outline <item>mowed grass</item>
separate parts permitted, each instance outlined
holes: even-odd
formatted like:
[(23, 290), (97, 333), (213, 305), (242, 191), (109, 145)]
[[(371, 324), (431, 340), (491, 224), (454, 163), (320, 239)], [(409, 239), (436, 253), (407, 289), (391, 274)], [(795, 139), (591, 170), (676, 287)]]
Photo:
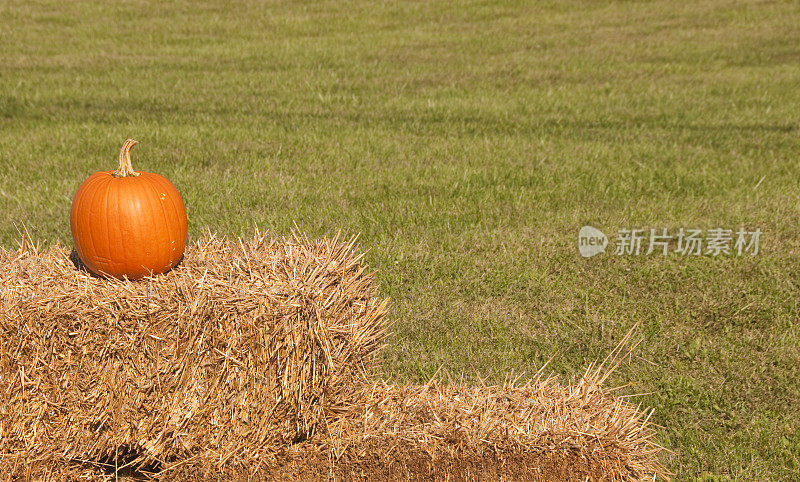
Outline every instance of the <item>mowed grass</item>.
[[(249, 235), (255, 225), (277, 236), (288, 234), (295, 224), (308, 234), (360, 233), (370, 266), (378, 270), (382, 293), (392, 298), (393, 332), (384, 355), (384, 374), (393, 379), (422, 382), (441, 368), (454, 379), (503, 381), (510, 372), (532, 374), (553, 356), (549, 370), (569, 381), (589, 362), (605, 356), (635, 323), (641, 343), (608, 383), (634, 385), (621, 390), (655, 411), (661, 443), (675, 452), (664, 460), (680, 479), (792, 480), (800, 471), (800, 307), (800, 5), (796, 2), (709, 2), (349, 2), (168, 2), (0, 2), (0, 244), (13, 248), (22, 225), (39, 240), (69, 242), (68, 209), (77, 186), (94, 171), (114, 169), (119, 147), (127, 137), (135, 138), (134, 167), (164, 174), (180, 189), (188, 207), (191, 237), (205, 228), (231, 235)], [(614, 256), (614, 236), (620, 228), (761, 228), (761, 254), (741, 257)], [(585, 260), (577, 252), (577, 232), (586, 223), (610, 235), (609, 253)]]

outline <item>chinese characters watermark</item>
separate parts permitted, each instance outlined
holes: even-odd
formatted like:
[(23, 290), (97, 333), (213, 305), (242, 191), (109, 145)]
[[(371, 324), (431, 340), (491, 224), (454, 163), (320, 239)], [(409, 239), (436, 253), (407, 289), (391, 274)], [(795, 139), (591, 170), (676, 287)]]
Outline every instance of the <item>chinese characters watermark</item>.
[[(715, 228), (709, 229), (705, 232), (701, 229), (687, 229), (681, 228), (676, 231), (670, 231), (666, 228), (658, 229), (625, 229), (618, 230), (615, 240), (615, 254), (619, 256), (656, 255), (666, 256), (671, 253), (686, 256), (742, 256), (746, 254), (754, 256), (759, 253), (760, 242), (763, 232), (758, 228), (751, 230), (743, 228), (735, 229)], [(578, 235), (579, 252), (584, 257), (590, 257), (604, 252), (609, 240), (605, 234), (593, 226), (583, 226)]]

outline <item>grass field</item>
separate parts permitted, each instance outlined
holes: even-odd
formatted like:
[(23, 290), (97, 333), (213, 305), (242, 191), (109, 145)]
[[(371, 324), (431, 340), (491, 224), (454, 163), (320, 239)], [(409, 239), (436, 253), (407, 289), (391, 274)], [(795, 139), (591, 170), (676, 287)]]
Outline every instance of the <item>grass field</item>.
[[(503, 380), (510, 371), (532, 373), (555, 355), (549, 369), (567, 379), (604, 354), (637, 322), (642, 343), (612, 379), (644, 405), (654, 407), (662, 444), (676, 453), (665, 461), (680, 479), (793, 480), (800, 471), (800, 84), (800, 5), (796, 2), (432, 2), (240, 2), (236, 4), (172, 2), (0, 2), (0, 244), (13, 247), (23, 224), (37, 240), (69, 242), (68, 208), (78, 184), (94, 171), (115, 169), (119, 147), (127, 137), (135, 138), (134, 167), (166, 175), (180, 189), (189, 211), (190, 237), (207, 228), (226, 234), (249, 234), (255, 225), (281, 236), (296, 226), (315, 237), (336, 232), (360, 233), (370, 266), (378, 270), (382, 293), (391, 297), (394, 329), (384, 356), (384, 375), (399, 380), (426, 381), (440, 367), (453, 378)], [(621, 228), (759, 228), (764, 232), (758, 256), (614, 256), (614, 234)], [(602, 229), (611, 238), (608, 253), (584, 260), (577, 252), (577, 232), (586, 223)]]

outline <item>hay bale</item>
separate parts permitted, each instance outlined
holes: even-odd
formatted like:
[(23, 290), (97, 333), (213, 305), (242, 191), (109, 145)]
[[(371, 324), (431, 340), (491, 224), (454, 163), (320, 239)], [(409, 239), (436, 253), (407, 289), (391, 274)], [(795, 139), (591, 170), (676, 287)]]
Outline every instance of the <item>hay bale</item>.
[(166, 469), (160, 475), (164, 479), (183, 480), (189, 479), (248, 480), (255, 477), (270, 480), (312, 480), (326, 477), (332, 480), (426, 480), (637, 481), (668, 480), (670, 475), (659, 459), (665, 450), (654, 439), (657, 433), (650, 421), (652, 413), (615, 395), (617, 388), (604, 388), (603, 383), (619, 364), (630, 355), (630, 350), (623, 351), (632, 334), (632, 329), (603, 363), (590, 365), (576, 383), (561, 384), (555, 377), (543, 378), (541, 374), (523, 383), (511, 381), (499, 386), (446, 384), (433, 380), (423, 386), (401, 385), (379, 381), (365, 385), (351, 409), (328, 421), (326, 430), (262, 463), (216, 468), (187, 464)]
[(191, 462), (164, 468), (157, 476), (163, 480), (392, 480), (427, 480), (638, 481), (668, 480), (670, 474), (658, 460), (663, 448), (654, 441), (655, 429), (649, 422), (651, 411), (643, 411), (601, 386), (602, 371), (590, 369), (576, 384), (561, 384), (554, 378), (539, 378), (518, 384), (511, 382), (498, 386), (447, 384), (434, 381), (422, 386), (401, 385), (379, 381), (365, 386), (350, 410), (329, 420), (325, 431), (261, 460), (215, 467)]
[(307, 463), (325, 453), (337, 460), (329, 468), (342, 479), (366, 477), (375, 480), (444, 479), (475, 480), (653, 480), (657, 477), (668, 479), (668, 473), (657, 458), (662, 449), (653, 439), (656, 432), (648, 422), (650, 414), (610, 394), (597, 383), (597, 377), (587, 376), (574, 385), (562, 385), (553, 378), (529, 381), (519, 386), (511, 382), (500, 386), (473, 386), (432, 383), (422, 386), (398, 385), (379, 382), (365, 389), (363, 401), (352, 412), (329, 425), (330, 435), (321, 446), (289, 458), (282, 466), (279, 478), (303, 480), (310, 472), (307, 468), (319, 463)]
[(32, 476), (27, 470), (60, 470), (75, 463), (158, 469), (184, 460), (220, 468), (236, 460), (253, 461), (283, 445), (310, 437), (331, 417), (345, 410), (360, 387), (383, 338), (386, 301), (378, 299), (372, 274), (366, 272), (355, 253), (354, 240), (344, 243), (336, 239), (313, 242), (301, 237), (271, 242), (258, 234), (250, 241), (218, 239), (210, 234), (188, 248), (182, 265), (168, 274), (140, 282), (98, 279), (74, 268), (67, 251), (59, 246), (42, 252), (24, 246), (17, 251), (0, 250), (0, 416), (0, 463), (13, 474)]

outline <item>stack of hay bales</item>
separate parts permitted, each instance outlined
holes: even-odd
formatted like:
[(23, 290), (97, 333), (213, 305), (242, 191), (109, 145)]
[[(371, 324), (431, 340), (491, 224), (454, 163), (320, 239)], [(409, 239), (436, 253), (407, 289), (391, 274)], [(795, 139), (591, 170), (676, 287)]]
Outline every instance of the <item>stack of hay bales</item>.
[(187, 250), (183, 265), (164, 276), (138, 282), (99, 279), (76, 269), (66, 250), (56, 247), (41, 253), (26, 247), (16, 251), (0, 250), (0, 436), (0, 463), (13, 474), (28, 476), (83, 461), (91, 464), (157, 470), (185, 460), (215, 465), (254, 461), (282, 446), (308, 438), (331, 417), (345, 409), (359, 389), (383, 338), (386, 301), (378, 299), (373, 278), (359, 263), (352, 244), (333, 239), (314, 242), (300, 238), (272, 242), (259, 235), (249, 241), (229, 241), (208, 235)]
[(57, 246), (43, 252), (24, 246), (15, 251), (0, 251), (0, 479), (107, 479), (124, 474), (178, 480), (251, 480), (368, 479), (651, 480), (669, 475), (657, 458), (663, 449), (653, 440), (655, 433), (646, 413), (601, 387), (631, 333), (601, 366), (588, 370), (576, 385), (562, 385), (552, 378), (499, 386), (468, 386), (431, 382), (423, 386), (396, 385), (368, 378), (385, 333), (386, 301), (379, 298), (373, 276), (362, 266), (353, 241), (292, 239), (272, 241), (258, 235), (249, 241), (220, 239), (208, 234), (188, 249), (182, 265), (165, 275), (138, 282), (99, 279), (75, 268), (67, 250)]

